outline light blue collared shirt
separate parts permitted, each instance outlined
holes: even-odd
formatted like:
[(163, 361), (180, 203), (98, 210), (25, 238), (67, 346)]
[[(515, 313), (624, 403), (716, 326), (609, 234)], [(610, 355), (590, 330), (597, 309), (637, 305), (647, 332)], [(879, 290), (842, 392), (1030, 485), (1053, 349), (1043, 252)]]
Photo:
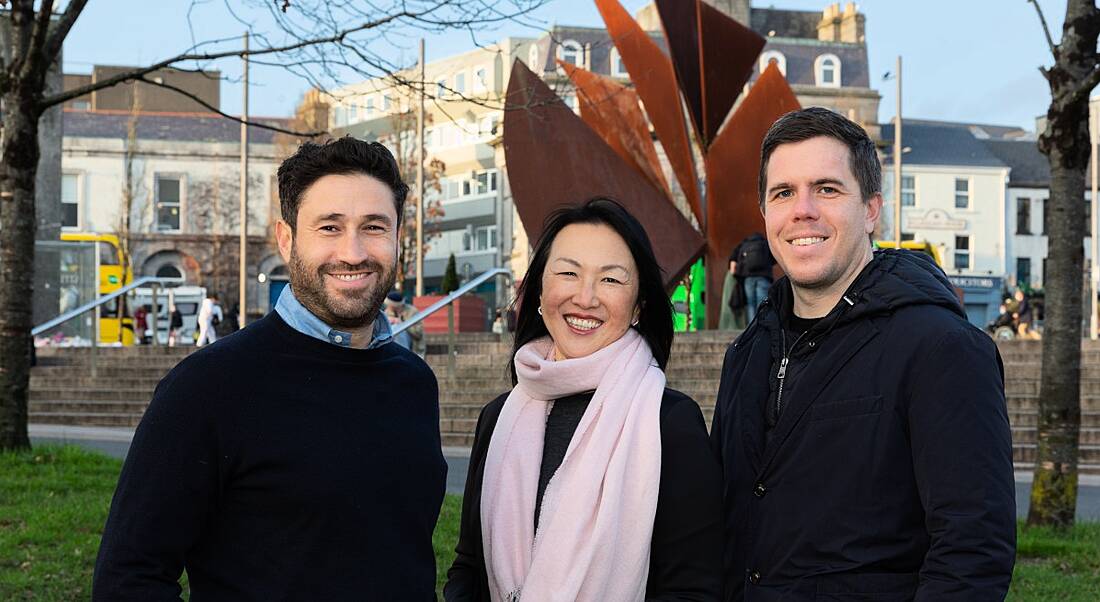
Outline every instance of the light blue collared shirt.
[[(287, 284), (281, 292), (274, 309), (289, 326), (305, 335), (342, 347), (350, 347), (352, 340), (351, 333), (340, 331), (329, 326), (306, 308), (298, 301), (292, 291), (291, 286)], [(380, 310), (375, 320), (371, 341), (366, 349), (374, 349), (392, 341), (392, 335), (390, 325), (384, 313)]]

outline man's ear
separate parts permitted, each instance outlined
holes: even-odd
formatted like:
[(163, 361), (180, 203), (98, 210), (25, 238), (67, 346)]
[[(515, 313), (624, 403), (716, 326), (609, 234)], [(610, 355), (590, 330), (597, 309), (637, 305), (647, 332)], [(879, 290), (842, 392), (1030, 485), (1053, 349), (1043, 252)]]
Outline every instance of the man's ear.
[(291, 253), (293, 246), (293, 238), (294, 234), (289, 224), (280, 218), (275, 225), (275, 235), (280, 254), (285, 264), (289, 264)]
[(867, 234), (873, 233), (882, 211), (884, 200), (881, 193), (875, 193), (866, 203), (866, 216), (865, 229)]

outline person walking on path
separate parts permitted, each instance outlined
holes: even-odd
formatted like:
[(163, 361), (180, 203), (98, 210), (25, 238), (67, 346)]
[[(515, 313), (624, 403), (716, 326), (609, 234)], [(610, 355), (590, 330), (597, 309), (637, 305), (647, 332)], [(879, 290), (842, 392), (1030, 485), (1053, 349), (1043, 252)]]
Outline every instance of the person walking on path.
[(93, 601), (179, 600), (181, 573), (186, 569), (192, 600), (435, 600), (435, 558), (431, 541), (444, 496), (447, 469), (441, 449), (437, 382), (430, 368), (416, 355), (391, 342), (389, 323), (379, 309), (395, 278), (400, 217), (408, 190), (391, 153), (380, 144), (345, 138), (324, 144), (304, 143), (278, 170), (281, 217), (274, 228), (280, 253), (289, 269), (291, 279), (269, 314), (219, 342), (190, 354), (161, 381), (133, 437), (109, 512), (93, 576)]
[(773, 285), (754, 322), (727, 350), (711, 431), (712, 442), (721, 459), (725, 478), (725, 597), (729, 601), (894, 600), (1002, 600), (1007, 593), (1015, 558), (1016, 516), (1011, 434), (1005, 400), (1003, 364), (992, 339), (969, 322), (943, 271), (924, 255), (893, 249), (873, 252), (870, 239), (882, 207), (880, 163), (874, 145), (860, 126), (827, 109), (809, 108), (782, 116), (765, 134), (758, 189), (769, 247), (786, 275)]
[(217, 339), (216, 327), (220, 324), (223, 316), (217, 293), (210, 293), (202, 302), (197, 318), (199, 326), (199, 333), (196, 345), (201, 346), (215, 342)]

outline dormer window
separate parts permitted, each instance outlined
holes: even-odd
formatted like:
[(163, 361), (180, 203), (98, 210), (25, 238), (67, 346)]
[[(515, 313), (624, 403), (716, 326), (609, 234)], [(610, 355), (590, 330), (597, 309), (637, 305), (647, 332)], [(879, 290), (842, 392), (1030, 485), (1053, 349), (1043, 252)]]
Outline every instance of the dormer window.
[(841, 87), (841, 64), (840, 60), (837, 56), (830, 54), (826, 54), (818, 57), (815, 61), (815, 71), (816, 85), (822, 87)]
[(769, 64), (774, 61), (782, 74), (786, 77), (786, 61), (785, 57), (781, 52), (774, 50), (768, 50), (760, 55), (759, 60), (758, 69), (761, 74), (765, 71)]
[(579, 42), (572, 40), (565, 40), (558, 45), (557, 52), (557, 58), (562, 61), (579, 67), (583, 67), (583, 47)]

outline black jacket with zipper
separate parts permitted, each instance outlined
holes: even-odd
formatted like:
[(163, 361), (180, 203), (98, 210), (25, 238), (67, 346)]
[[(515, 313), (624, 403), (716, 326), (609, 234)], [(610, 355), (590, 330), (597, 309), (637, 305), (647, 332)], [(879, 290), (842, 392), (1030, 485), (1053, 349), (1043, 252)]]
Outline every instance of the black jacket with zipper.
[[(893, 250), (877, 252), (834, 309), (795, 343), (783, 326), (794, 300), (786, 277), (777, 283), (753, 323), (727, 350), (711, 435), (723, 465), (725, 484), (726, 600), (1002, 600), (1008, 590), (1015, 553), (1015, 508), (1011, 436), (1004, 395), (1002, 363), (992, 339), (969, 323), (943, 272), (924, 256)], [(785, 357), (784, 379), (778, 378)]]

